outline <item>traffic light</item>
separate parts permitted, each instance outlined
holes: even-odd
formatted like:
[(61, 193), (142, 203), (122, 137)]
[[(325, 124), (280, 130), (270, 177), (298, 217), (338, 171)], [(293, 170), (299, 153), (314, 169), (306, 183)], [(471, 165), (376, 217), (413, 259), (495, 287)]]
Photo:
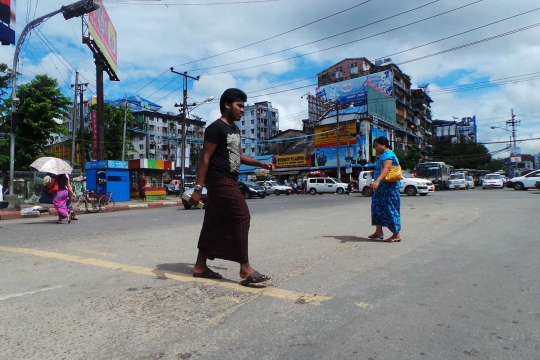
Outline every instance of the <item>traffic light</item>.
[(16, 111), (12, 113), (11, 122), (11, 132), (15, 134), (19, 132), (19, 128), (21, 123), (22, 123), (23, 117), (23, 113), (19, 111)]
[(63, 15), (66, 20), (68, 20), (75, 17), (79, 17), (99, 9), (99, 5), (92, 0), (82, 0), (69, 5), (62, 6), (61, 10)]

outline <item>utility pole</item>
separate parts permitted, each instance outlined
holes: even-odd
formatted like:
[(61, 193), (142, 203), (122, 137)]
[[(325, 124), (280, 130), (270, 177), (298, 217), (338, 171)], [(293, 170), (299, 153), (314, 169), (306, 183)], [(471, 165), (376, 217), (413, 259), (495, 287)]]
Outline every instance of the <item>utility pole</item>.
[(185, 159), (186, 137), (186, 132), (187, 110), (188, 106), (187, 101), (188, 96), (187, 95), (187, 86), (188, 78), (194, 80), (199, 81), (200, 76), (194, 77), (187, 75), (187, 72), (181, 73), (174, 71), (174, 68), (171, 67), (170, 70), (174, 73), (183, 76), (183, 93), (182, 114), (182, 135), (181, 142), (182, 147), (181, 158), (181, 175), (182, 187), (186, 186), (185, 185)]
[(77, 107), (77, 95), (78, 85), (79, 73), (77, 70), (75, 77), (75, 84), (71, 86), (74, 87), (75, 91), (74, 92), (74, 97), (72, 125), (72, 139), (71, 160), (71, 165), (74, 169), (75, 168), (75, 164), (76, 134), (76, 129)]
[(85, 138), (84, 134), (85, 130), (84, 115), (84, 106), (83, 108), (84, 100), (84, 90), (85, 92), (88, 85), (88, 83), (80, 83), (78, 91), (79, 91), (79, 98), (80, 130), (80, 136), (81, 144), (80, 148), (81, 154), (81, 168), (82, 174), (85, 174), (86, 152), (85, 147)]
[(512, 130), (511, 129), (512, 135), (512, 146), (515, 147), (516, 147), (516, 126), (519, 125), (520, 121), (516, 121), (515, 118), (516, 115), (514, 115), (513, 110), (512, 108), (511, 110), (511, 120), (508, 120), (506, 123), (511, 126)]
[(339, 104), (337, 101), (335, 104), (336, 115), (337, 127), (336, 140), (337, 144), (336, 148), (337, 152), (336, 151), (337, 163), (337, 181), (341, 181), (340, 157), (340, 134), (339, 113)]
[(125, 108), (123, 125), (123, 129), (122, 148), (122, 161), (125, 161), (125, 146), (126, 138), (127, 118), (128, 104), (127, 100), (128, 96), (126, 92), (125, 97)]

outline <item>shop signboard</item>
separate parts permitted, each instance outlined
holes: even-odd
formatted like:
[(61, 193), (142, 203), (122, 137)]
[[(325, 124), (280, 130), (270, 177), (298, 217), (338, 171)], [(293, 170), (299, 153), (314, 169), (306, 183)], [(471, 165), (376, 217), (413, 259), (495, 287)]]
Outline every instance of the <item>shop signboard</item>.
[(292, 167), (307, 166), (311, 166), (311, 156), (308, 154), (295, 154), (291, 155), (284, 155), (276, 157), (276, 167)]

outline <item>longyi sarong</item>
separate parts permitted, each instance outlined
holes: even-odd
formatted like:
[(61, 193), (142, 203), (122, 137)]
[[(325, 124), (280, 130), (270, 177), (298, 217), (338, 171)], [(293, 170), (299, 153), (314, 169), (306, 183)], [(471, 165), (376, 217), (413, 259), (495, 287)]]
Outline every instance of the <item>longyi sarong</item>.
[(225, 178), (206, 178), (205, 185), (207, 189), (207, 200), (205, 206), (205, 211), (204, 220), (198, 244), (198, 249), (210, 260), (217, 258), (232, 261), (243, 264), (249, 262), (248, 255), (248, 237), (250, 222), (250, 215), (248, 206), (239, 188), (238, 182), (235, 179), (223, 177)]

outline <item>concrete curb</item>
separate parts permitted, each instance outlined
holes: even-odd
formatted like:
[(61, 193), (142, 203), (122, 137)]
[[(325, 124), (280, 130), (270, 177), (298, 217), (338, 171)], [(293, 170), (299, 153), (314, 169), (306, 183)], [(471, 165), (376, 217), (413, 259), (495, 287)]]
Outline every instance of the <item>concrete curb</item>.
[[(114, 212), (118, 211), (133, 210), (145, 210), (150, 209), (167, 207), (182, 206), (182, 201), (165, 201), (161, 202), (151, 202), (134, 204), (124, 203), (120, 203), (115, 205)], [(12, 220), (16, 219), (37, 217), (44, 216), (57, 216), (57, 211), (53, 208), (48, 211), (49, 212), (38, 214), (34, 212), (25, 214), (20, 211), (0, 211), (0, 220)], [(85, 208), (74, 208), (76, 214), (80, 214), (85, 212)], [(112, 212), (111, 210), (106, 208), (103, 212)]]

